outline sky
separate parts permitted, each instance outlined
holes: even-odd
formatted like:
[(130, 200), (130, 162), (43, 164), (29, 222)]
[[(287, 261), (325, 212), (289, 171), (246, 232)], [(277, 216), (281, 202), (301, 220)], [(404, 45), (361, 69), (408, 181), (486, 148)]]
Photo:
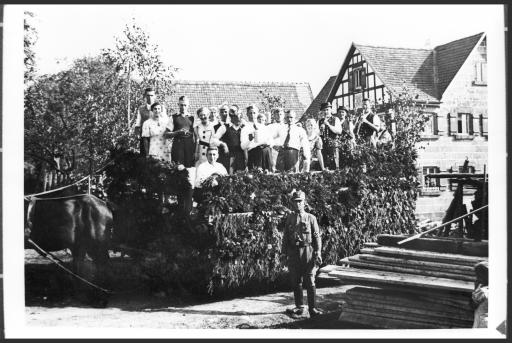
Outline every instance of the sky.
[(488, 30), (496, 24), (496, 13), (502, 10), (502, 6), (478, 5), (285, 5), (44, 5), (25, 5), (24, 9), (32, 11), (35, 15), (34, 23), (39, 37), (35, 47), (37, 62), (40, 73), (52, 73), (66, 67), (76, 58), (96, 55), (104, 48), (114, 47), (115, 36), (120, 36), (125, 26), (133, 20), (148, 32), (152, 42), (159, 45), (163, 61), (180, 69), (177, 79), (187, 80), (308, 82), (315, 97), (329, 77), (337, 74), (352, 42), (369, 45), (418, 48), (431, 47)]

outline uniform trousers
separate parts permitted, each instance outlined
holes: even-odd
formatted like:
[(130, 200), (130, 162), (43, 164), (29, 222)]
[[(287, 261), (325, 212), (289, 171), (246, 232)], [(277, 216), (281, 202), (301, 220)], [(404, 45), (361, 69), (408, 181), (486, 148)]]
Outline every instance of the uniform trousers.
[(315, 275), (318, 267), (316, 264), (313, 254), (313, 248), (310, 244), (305, 246), (294, 248), (289, 257), (289, 264), (290, 278), (294, 292), (294, 298), (296, 307), (301, 307), (303, 304), (303, 283), (307, 290), (307, 294), (309, 310), (316, 307), (316, 294)]

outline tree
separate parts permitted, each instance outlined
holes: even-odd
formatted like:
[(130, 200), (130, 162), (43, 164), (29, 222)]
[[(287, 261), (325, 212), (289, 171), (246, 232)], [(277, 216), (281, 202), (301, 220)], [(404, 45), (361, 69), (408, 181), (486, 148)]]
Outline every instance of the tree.
[[(149, 85), (154, 87), (165, 94), (171, 91), (175, 68), (166, 66), (162, 61), (155, 45), (149, 42), (149, 35), (134, 24), (125, 28), (123, 39), (118, 38), (115, 48), (104, 50), (100, 56), (77, 59), (69, 69), (56, 73), (35, 78), (31, 73), (26, 74), (33, 80), (25, 89), (25, 161), (35, 164), (47, 164), (52, 169), (58, 169), (55, 159), (60, 154), (76, 156), (76, 177), (90, 173), (107, 161), (109, 150), (119, 144), (132, 148), (137, 147), (138, 141), (128, 130), (132, 116), (127, 124), (127, 114), (133, 113), (144, 88)], [(30, 53), (33, 39), (28, 35), (26, 47)], [(29, 56), (27, 67), (33, 66), (33, 54)], [(29, 27), (26, 32), (32, 32)]]
[(268, 89), (263, 89), (265, 90), (260, 90), (260, 95), (262, 99), (261, 102), (263, 108), (266, 113), (270, 113), (273, 109), (278, 108), (284, 108), (286, 104), (286, 100), (280, 95), (276, 95), (271, 93)]
[(32, 12), (25, 11), (24, 14), (24, 67), (25, 65), (24, 74), (24, 80), (25, 86), (34, 80), (36, 69), (35, 54), (33, 48), (37, 40), (37, 32), (32, 23), (32, 19), (34, 16)]
[(79, 157), (77, 174), (85, 174), (91, 172), (94, 166), (105, 161), (107, 157), (106, 151), (120, 140), (130, 139), (122, 124), (124, 94), (121, 87), (122, 81), (110, 64), (101, 57), (79, 59), (74, 62), (70, 69), (51, 75), (45, 75), (38, 78), (26, 91), (25, 104), (25, 157), (34, 161), (44, 161), (52, 164), (56, 153), (63, 152)]
[(111, 49), (106, 49), (102, 52), (104, 57), (114, 66), (120, 77), (126, 80), (125, 89), (127, 90), (126, 101), (127, 115), (126, 119), (129, 127), (136, 116), (132, 115), (135, 111), (144, 89), (149, 86), (154, 87), (157, 92), (164, 95), (163, 102), (165, 103), (165, 96), (173, 93), (173, 82), (175, 74), (178, 68), (166, 65), (161, 58), (158, 45), (151, 42), (148, 32), (146, 32), (133, 21), (130, 25), (126, 25), (122, 36), (116, 38), (116, 46)]

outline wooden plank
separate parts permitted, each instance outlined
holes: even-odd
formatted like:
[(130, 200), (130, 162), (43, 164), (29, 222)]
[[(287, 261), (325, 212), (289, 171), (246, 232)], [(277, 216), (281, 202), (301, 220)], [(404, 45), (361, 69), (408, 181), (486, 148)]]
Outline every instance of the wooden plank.
[(386, 311), (381, 311), (377, 312), (373, 309), (360, 307), (356, 308), (346, 307), (341, 311), (347, 313), (356, 313), (373, 317), (378, 315), (378, 316), (391, 319), (400, 320), (405, 322), (422, 323), (433, 325), (439, 328), (465, 328), (472, 327), (473, 321), (468, 321), (454, 320), (447, 318), (438, 319), (427, 316), (419, 316), (404, 312), (399, 312), (390, 310)]
[(351, 323), (357, 323), (366, 325), (370, 326), (374, 328), (393, 329), (433, 329), (440, 327), (435, 325), (419, 322), (398, 320), (375, 315), (368, 316), (367, 314), (361, 314), (355, 311), (346, 310), (341, 313), (338, 319), (340, 321)]
[(473, 266), (462, 265), (458, 265), (447, 263), (409, 259), (404, 258), (388, 257), (371, 254), (358, 254), (359, 258), (364, 260), (381, 263), (386, 263), (396, 265), (401, 265), (414, 266), (420, 268), (424, 268), (430, 270), (435, 270), (444, 271), (452, 273), (457, 273), (467, 275), (475, 276), (475, 272)]
[(444, 295), (434, 291), (414, 292), (407, 292), (397, 291), (393, 289), (386, 288), (364, 287), (356, 286), (346, 291), (344, 295), (348, 296), (363, 297), (369, 300), (396, 301), (429, 303), (432, 306), (442, 306), (448, 308), (453, 308), (453, 310), (460, 311), (473, 312), (470, 306), (471, 294), (462, 295), (458, 294), (450, 295)]
[(334, 276), (339, 278), (344, 281), (356, 282), (357, 285), (360, 282), (371, 282), (372, 284), (387, 285), (397, 285), (409, 287), (414, 287), (428, 289), (437, 289), (445, 291), (457, 291), (467, 293), (472, 293), (474, 286), (472, 282), (442, 278), (438, 278), (434, 277), (399, 273), (387, 271), (364, 270), (352, 268), (344, 268), (329, 272), (329, 276)]
[(465, 312), (444, 311), (441, 309), (435, 309), (423, 303), (421, 307), (409, 306), (405, 306), (401, 303), (386, 303), (374, 301), (369, 301), (362, 299), (354, 298), (350, 297), (347, 301), (349, 305), (355, 308), (365, 308), (373, 310), (378, 313), (381, 312), (393, 312), (402, 313), (405, 315), (410, 315), (411, 318), (417, 316), (424, 317), (428, 317), (429, 319), (442, 321), (447, 320), (453, 320), (454, 322), (465, 321), (472, 321), (473, 317)]
[(374, 242), (367, 242), (363, 243), (363, 248), (373, 248), (381, 246), (378, 243)]
[(434, 324), (449, 324), (450, 326), (463, 327), (471, 326), (473, 322), (473, 316), (465, 319), (459, 319), (443, 316), (437, 316), (426, 311), (423, 313), (414, 313), (409, 310), (411, 309), (404, 308), (396, 310), (389, 308), (384, 308), (376, 307), (373, 303), (361, 301), (356, 303), (348, 303), (343, 306), (342, 310), (349, 310), (367, 313), (368, 315), (377, 314), (381, 316), (395, 319), (408, 320), (423, 322)]
[(425, 310), (427, 307), (430, 311), (444, 313), (448, 316), (452, 315), (457, 317), (460, 316), (464, 318), (472, 318), (474, 312), (469, 309), (469, 306), (464, 306), (460, 304), (453, 304), (430, 301), (426, 299), (420, 300), (412, 300), (407, 298), (393, 297), (370, 297), (366, 294), (350, 293), (346, 293), (340, 298), (348, 304), (355, 300), (375, 303), (384, 307), (388, 305), (393, 306), (400, 306), (404, 308), (413, 308)]
[(436, 262), (463, 265), (470, 266), (472, 267), (481, 261), (486, 261), (489, 259), (485, 257), (467, 256), (467, 255), (444, 253), (424, 251), (390, 247), (384, 246), (386, 247), (379, 247), (374, 249), (374, 253), (380, 255), (384, 255), (412, 259)]
[(458, 274), (449, 273), (418, 269), (411, 268), (405, 267), (401, 267), (390, 265), (374, 263), (366, 263), (363, 261), (361, 261), (354, 257), (349, 259), (351, 268), (352, 267), (367, 269), (372, 269), (386, 271), (390, 271), (400, 273), (406, 273), (412, 275), (419, 275), (430, 276), (440, 278), (452, 279), (457, 280), (474, 281), (475, 277)]
[(398, 246), (397, 242), (409, 237), (405, 235), (379, 235), (377, 238), (377, 243), (384, 246), (399, 247), (410, 249), (429, 251), (445, 253), (458, 254), (471, 256), (488, 257), (488, 242), (486, 241), (476, 242), (468, 239), (446, 238), (421, 238), (410, 241)]

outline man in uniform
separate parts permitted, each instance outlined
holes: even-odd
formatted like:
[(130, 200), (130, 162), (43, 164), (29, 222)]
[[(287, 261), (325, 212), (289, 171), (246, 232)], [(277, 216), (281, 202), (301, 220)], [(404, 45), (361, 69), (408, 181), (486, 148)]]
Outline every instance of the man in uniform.
[(304, 312), (303, 301), (303, 292), (302, 283), (304, 282), (307, 289), (308, 310), (311, 318), (321, 313), (316, 307), (316, 297), (315, 274), (317, 269), (322, 262), (321, 255), (321, 236), (319, 227), (315, 216), (309, 213), (305, 212), (305, 193), (301, 191), (295, 191), (292, 196), (294, 211), (287, 216), (284, 230), (283, 241), (283, 251), (287, 257), (289, 271), (294, 292), (295, 308), (286, 310), (286, 312), (294, 318), (301, 316)]
[[(151, 107), (156, 100), (156, 94), (153, 88), (149, 87), (144, 90), (145, 104), (140, 106), (137, 111), (137, 115), (133, 129), (134, 134), (139, 138), (139, 142), (140, 154), (143, 155), (145, 154), (144, 144), (142, 136), (142, 127), (144, 122), (151, 117)], [(165, 106), (161, 105), (161, 116), (165, 118), (167, 117)]]

